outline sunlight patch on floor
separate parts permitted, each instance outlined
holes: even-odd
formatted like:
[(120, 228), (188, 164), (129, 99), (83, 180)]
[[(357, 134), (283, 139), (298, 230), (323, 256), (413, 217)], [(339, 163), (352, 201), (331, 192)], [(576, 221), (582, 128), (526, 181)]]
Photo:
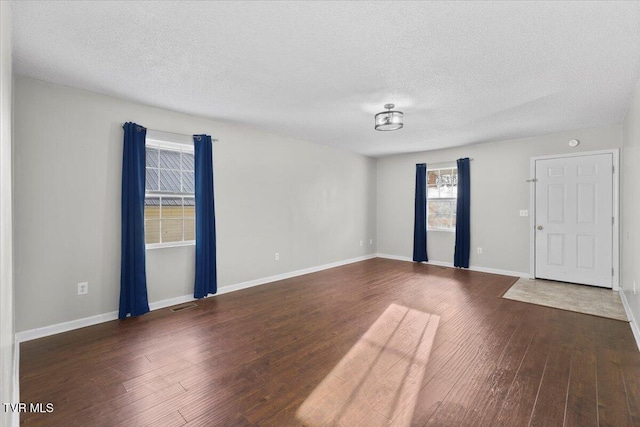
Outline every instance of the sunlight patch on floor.
[(423, 375), (429, 358), (440, 318), (434, 315), (392, 303), (303, 403), (297, 411), (297, 418), (306, 425), (313, 426), (343, 425), (347, 426), (360, 425), (374, 426), (385, 425), (406, 426), (410, 425), (417, 396), (421, 388)]

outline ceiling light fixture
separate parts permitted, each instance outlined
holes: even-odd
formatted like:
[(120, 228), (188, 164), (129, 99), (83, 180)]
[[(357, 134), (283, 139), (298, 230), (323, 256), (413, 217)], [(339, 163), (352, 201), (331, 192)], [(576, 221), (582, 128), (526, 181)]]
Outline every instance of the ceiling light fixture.
[(375, 115), (375, 130), (380, 131), (391, 131), (401, 129), (403, 126), (403, 112), (399, 111), (395, 111), (391, 110), (396, 106), (393, 104), (387, 104), (383, 107), (388, 110), (379, 113)]

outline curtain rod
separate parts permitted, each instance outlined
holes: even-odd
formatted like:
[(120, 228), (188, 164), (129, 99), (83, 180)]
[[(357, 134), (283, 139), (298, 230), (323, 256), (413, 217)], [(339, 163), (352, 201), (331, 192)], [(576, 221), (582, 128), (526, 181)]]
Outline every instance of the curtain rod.
[[(448, 161), (440, 161), (428, 163), (429, 164), (434, 164), (451, 163), (456, 163), (458, 159), (454, 160)], [(469, 158), (469, 161), (473, 161), (474, 160), (473, 158)]]
[[(172, 132), (155, 129), (147, 128), (144, 129), (149, 130), (151, 131), (177, 135), (190, 137), (197, 136), (195, 135), (190, 135), (176, 132)], [(212, 142), (217, 142), (220, 140), (212, 138)], [(122, 127), (124, 128), (124, 124), (126, 123), (122, 123), (121, 126)]]

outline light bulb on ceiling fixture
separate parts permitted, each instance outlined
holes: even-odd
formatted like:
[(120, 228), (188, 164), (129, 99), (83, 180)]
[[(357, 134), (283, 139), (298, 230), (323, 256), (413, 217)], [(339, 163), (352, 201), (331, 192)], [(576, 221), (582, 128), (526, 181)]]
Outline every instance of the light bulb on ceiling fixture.
[(393, 104), (387, 104), (383, 107), (388, 110), (379, 113), (375, 115), (375, 130), (382, 131), (391, 131), (401, 129), (403, 126), (403, 114), (401, 111), (397, 111), (391, 110), (396, 106)]

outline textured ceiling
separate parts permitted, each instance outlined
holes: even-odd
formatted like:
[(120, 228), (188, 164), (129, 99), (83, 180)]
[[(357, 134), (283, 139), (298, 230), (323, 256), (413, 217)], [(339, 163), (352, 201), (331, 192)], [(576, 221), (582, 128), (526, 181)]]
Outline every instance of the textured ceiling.
[[(223, 2), (147, 1), (135, 2), (45, 1), (33, 2), (16, 1), (12, 3), (14, 43), (14, 70), (17, 74), (261, 129), (374, 156), (435, 149), (492, 140), (518, 138), (566, 130), (601, 126), (622, 121), (630, 101), (631, 92), (640, 77), (640, 2), (318, 2)], [(405, 128), (394, 132), (375, 132), (373, 115), (390, 102), (405, 113)]]

